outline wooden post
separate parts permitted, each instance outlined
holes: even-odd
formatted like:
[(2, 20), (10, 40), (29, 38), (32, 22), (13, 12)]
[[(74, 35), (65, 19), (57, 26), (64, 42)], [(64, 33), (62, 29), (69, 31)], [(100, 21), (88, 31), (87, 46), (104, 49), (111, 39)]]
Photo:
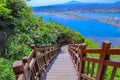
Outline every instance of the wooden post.
[(23, 74), (24, 72), (25, 80), (30, 80), (30, 69), (28, 63), (28, 57), (26, 56), (22, 58), (23, 63), (25, 67), (23, 68), (25, 68)]
[(23, 63), (25, 66), (25, 63), (28, 63), (28, 59), (26, 55), (25, 57), (22, 58)]
[(82, 80), (81, 74), (84, 73), (85, 64), (85, 60), (84, 62), (83, 59), (86, 55), (84, 52), (85, 47), (86, 49), (86, 43), (85, 45), (84, 43), (80, 45), (80, 49), (79, 52), (80, 50), (79, 54), (80, 58), (80, 62), (79, 67), (80, 65), (79, 72), (79, 80)]
[[(37, 56), (36, 51), (36, 45), (34, 44), (31, 45), (32, 50), (34, 50), (34, 53), (33, 58), (36, 59), (35, 65), (35, 69), (38, 73), (39, 72), (39, 67), (40, 69)], [(38, 76), (40, 74), (36, 75)]]
[(32, 51), (34, 48), (34, 53), (33, 57), (34, 59), (37, 55), (36, 54), (36, 48), (35, 44), (32, 44), (31, 47)]
[(35, 44), (31, 44), (31, 48), (34, 49), (36, 48), (36, 45)]
[[(108, 59), (109, 59), (109, 55), (107, 55), (107, 52), (111, 45), (112, 44), (108, 41), (104, 41), (102, 45), (102, 50), (100, 56), (100, 61), (99, 61), (97, 73), (96, 80), (102, 80), (105, 74), (106, 68), (106, 66), (104, 66), (104, 61)], [(104, 73), (104, 74), (103, 75), (103, 73)]]
[(16, 76), (16, 80), (21, 73), (22, 75), (24, 71), (24, 67), (22, 61), (15, 61), (13, 64), (13, 70)]

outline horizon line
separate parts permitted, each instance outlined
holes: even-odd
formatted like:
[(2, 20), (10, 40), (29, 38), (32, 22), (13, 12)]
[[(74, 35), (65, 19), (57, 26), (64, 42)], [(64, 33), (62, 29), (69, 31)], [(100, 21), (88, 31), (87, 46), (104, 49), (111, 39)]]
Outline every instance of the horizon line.
[[(56, 5), (63, 4), (71, 2), (75, 2), (86, 3), (98, 3), (107, 4), (111, 4), (115, 3), (120, 2), (120, 1), (114, 2), (87, 2), (75, 1), (71, 0), (71, 1), (63, 3), (53, 4), (45, 5), (32, 6), (29, 7), (38, 7), (39, 6), (39, 7), (52, 6)], [(29, 6), (29, 5), (28, 4), (28, 6)]]

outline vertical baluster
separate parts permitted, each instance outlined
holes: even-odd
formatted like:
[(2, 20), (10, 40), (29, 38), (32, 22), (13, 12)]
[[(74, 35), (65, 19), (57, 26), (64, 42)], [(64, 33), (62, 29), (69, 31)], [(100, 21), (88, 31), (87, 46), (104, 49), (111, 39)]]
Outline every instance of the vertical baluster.
[(72, 55), (72, 59), (74, 60), (74, 56), (73, 51), (71, 51)]
[(41, 65), (39, 64), (41, 63), (39, 57), (38, 60), (38, 65), (40, 70)]
[(75, 64), (77, 68), (77, 59), (75, 54)]
[(89, 76), (93, 77), (95, 65), (94, 61), (92, 64), (92, 65), (91, 75)]
[(47, 63), (49, 63), (49, 52), (47, 55), (47, 60), (48, 58)]
[[(79, 69), (80, 69), (79, 67), (80, 67), (80, 61), (78, 60), (78, 73), (79, 73)], [(79, 59), (79, 58), (78, 58)]]
[(45, 55), (41, 58), (44, 66), (45, 64), (47, 66), (48, 61), (47, 63), (48, 60), (45, 60), (45, 56), (47, 55)]
[(74, 52), (74, 63), (76, 66), (76, 57)]
[(49, 57), (49, 62), (50, 60), (51, 56), (50, 58), (50, 53), (48, 53)]
[(90, 62), (88, 61), (87, 65), (86, 74), (87, 76), (89, 72), (89, 70)]
[(49, 48), (51, 47), (48, 47), (49, 58), (49, 62), (51, 58), (51, 53)]
[(54, 51), (52, 47), (51, 47), (50, 51), (51, 49), (51, 54), (53, 58), (54, 55)]
[(33, 67), (33, 70), (35, 74), (36, 77), (37, 75), (36, 76), (37, 71), (35, 67), (35, 64)]
[(43, 56), (40, 58), (40, 65), (43, 66), (44, 65)]
[(115, 75), (117, 70), (117, 68), (113, 68), (110, 80), (114, 80)]
[(31, 72), (31, 76), (32, 80), (35, 80), (35, 75), (32, 69)]
[(52, 46), (53, 54), (54, 57), (58, 52), (58, 49), (56, 47), (55, 50)]
[(40, 69), (41, 69), (42, 63), (41, 58), (39, 58), (40, 65)]
[(78, 55), (77, 58), (77, 71), (79, 71), (79, 66)]
[(106, 74), (107, 68), (107, 66), (104, 66), (104, 68), (102, 74), (101, 80), (104, 80)]

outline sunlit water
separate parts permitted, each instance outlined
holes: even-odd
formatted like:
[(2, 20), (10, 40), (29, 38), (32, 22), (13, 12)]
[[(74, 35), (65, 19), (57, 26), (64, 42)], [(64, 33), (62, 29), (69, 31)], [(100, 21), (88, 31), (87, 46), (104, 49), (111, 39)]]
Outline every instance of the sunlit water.
[[(51, 17), (52, 21), (53, 21), (69, 27), (70, 29), (75, 30), (82, 34), (85, 38), (90, 38), (96, 42), (100, 44), (105, 40), (107, 40), (111, 41), (113, 46), (120, 44), (120, 27), (117, 27), (109, 24), (94, 20), (81, 18), (74, 18), (62, 16), (54, 14), (49, 14), (39, 13), (35, 13), (35, 16), (43, 16), (44, 21), (49, 21)], [(86, 13), (82, 13), (76, 12), (76, 14), (88, 17), (98, 17), (96, 18), (101, 17), (120, 17), (120, 14), (106, 14), (104, 13), (100, 14)]]

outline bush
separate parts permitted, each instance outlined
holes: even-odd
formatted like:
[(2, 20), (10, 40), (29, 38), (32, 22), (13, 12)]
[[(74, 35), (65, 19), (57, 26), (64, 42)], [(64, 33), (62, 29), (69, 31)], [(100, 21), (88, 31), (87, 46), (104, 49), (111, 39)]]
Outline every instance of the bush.
[(15, 80), (15, 77), (13, 71), (11, 67), (11, 63), (13, 63), (11, 61), (3, 58), (0, 58), (0, 80)]
[(77, 43), (81, 43), (85, 41), (88, 45), (88, 47), (93, 47), (93, 42), (89, 40), (85, 40), (83, 36), (78, 33), (78, 32), (71, 30), (68, 28), (57, 23), (53, 23), (52, 21), (46, 22), (45, 23), (42, 19), (42, 17), (35, 17), (31, 12), (31, 8), (30, 8), (26, 5), (24, 0), (3, 0), (1, 1), (0, 2), (0, 29), (6, 31), (8, 38), (7, 43), (4, 49), (4, 51), (0, 56), (4, 57), (5, 58), (0, 58), (0, 79), (5, 80), (13, 80), (15, 79), (11, 66), (12, 62), (16, 60), (20, 59), (24, 56), (28, 55), (30, 51), (30, 47), (28, 47), (32, 44), (37, 44), (38, 47), (49, 44), (54, 45), (52, 44), (57, 44), (57, 41), (61, 39), (68, 39), (73, 42)]

